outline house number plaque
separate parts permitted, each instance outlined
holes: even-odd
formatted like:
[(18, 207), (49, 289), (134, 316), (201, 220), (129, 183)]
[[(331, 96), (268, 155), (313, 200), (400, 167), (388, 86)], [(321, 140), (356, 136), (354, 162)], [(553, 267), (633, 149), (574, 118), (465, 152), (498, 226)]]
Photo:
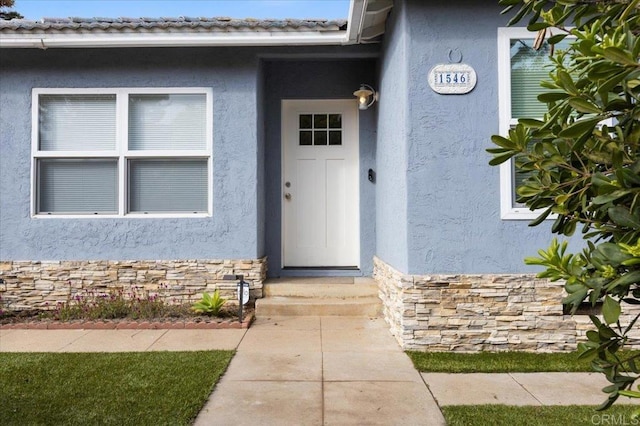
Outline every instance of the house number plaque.
[(477, 81), (476, 71), (469, 65), (461, 63), (450, 63), (448, 64), (439, 64), (433, 67), (429, 72), (428, 80), (430, 86), (436, 93), (443, 94), (466, 94), (473, 90)]

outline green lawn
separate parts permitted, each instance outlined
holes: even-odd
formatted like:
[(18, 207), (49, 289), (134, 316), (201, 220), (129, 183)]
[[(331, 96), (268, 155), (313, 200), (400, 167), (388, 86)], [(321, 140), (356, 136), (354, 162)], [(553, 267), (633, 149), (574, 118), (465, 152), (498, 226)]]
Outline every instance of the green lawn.
[(633, 407), (616, 405), (603, 412), (595, 411), (595, 407), (589, 406), (530, 406), (479, 405), (475, 406), (448, 406), (441, 408), (448, 426), (485, 426), (489, 425), (506, 426), (540, 426), (623, 425), (640, 425), (640, 420), (632, 419), (632, 413), (638, 407)]
[(189, 425), (200, 410), (220, 377), (226, 369), (233, 355), (233, 351), (202, 351), (198, 352), (97, 353), (0, 353), (0, 423), (4, 425), (51, 425), (67, 424), (90, 425), (94, 424), (129, 425)]
[(541, 353), (507, 352), (491, 353), (493, 352), (471, 353), (423, 352), (408, 351), (407, 353), (419, 371), (427, 372), (469, 373), (480, 372), (486, 373), (505, 372), (587, 372), (592, 371), (590, 361), (578, 360), (577, 352), (567, 353)]

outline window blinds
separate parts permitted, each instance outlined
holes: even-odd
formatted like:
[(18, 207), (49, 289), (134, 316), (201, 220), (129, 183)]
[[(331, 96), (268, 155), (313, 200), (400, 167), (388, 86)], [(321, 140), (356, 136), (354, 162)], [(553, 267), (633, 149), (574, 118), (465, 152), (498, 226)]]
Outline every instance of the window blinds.
[[(536, 100), (538, 95), (550, 91), (539, 84), (544, 80), (551, 81), (549, 74), (554, 68), (550, 57), (550, 47), (547, 43), (539, 50), (533, 50), (533, 39), (513, 39), (511, 43), (511, 118), (536, 118), (541, 119), (547, 111), (547, 105)], [(567, 40), (556, 44), (555, 49), (562, 49), (567, 46)]]
[[(547, 104), (537, 101), (538, 95), (549, 90), (540, 86), (541, 80), (551, 81), (549, 74), (554, 68), (550, 57), (550, 46), (545, 43), (537, 52), (533, 47), (534, 39), (512, 39), (511, 44), (511, 119), (526, 118), (542, 119), (547, 110)], [(513, 181), (512, 190), (513, 207), (524, 207), (524, 204), (515, 202), (517, 195), (515, 191), (530, 176), (532, 172), (521, 172), (516, 169), (512, 160), (511, 164)], [(555, 45), (555, 49), (564, 49), (569, 41), (563, 41)]]
[[(210, 118), (207, 114), (207, 93), (138, 93), (118, 88), (112, 93), (84, 93), (70, 94), (44, 93), (38, 94), (37, 106), (38, 140), (34, 159), (36, 167), (36, 184), (35, 205), (37, 214), (120, 214), (120, 204), (125, 204), (125, 213), (207, 213), (209, 209), (209, 156), (206, 135)], [(120, 178), (124, 179), (124, 191), (120, 193)], [(121, 108), (128, 105), (128, 113)], [(123, 164), (127, 170), (119, 169)]]
[(137, 159), (129, 161), (129, 212), (146, 213), (179, 212), (198, 213), (207, 211), (208, 169), (206, 159)]
[(39, 159), (38, 163), (39, 173), (38, 191), (39, 213), (74, 214), (111, 213), (117, 213), (118, 208), (117, 195), (117, 159)]
[(39, 100), (39, 149), (43, 151), (83, 151), (114, 150), (116, 145), (116, 95), (40, 95)]
[(139, 95), (129, 96), (129, 150), (206, 150), (206, 94), (151, 94)]

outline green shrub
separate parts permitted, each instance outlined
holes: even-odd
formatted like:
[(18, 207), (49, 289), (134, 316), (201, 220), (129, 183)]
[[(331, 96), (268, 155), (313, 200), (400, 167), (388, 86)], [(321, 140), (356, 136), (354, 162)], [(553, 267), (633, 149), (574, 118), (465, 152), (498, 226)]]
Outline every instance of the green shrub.
[(196, 313), (205, 314), (214, 316), (218, 315), (222, 306), (226, 303), (226, 299), (220, 296), (219, 291), (216, 289), (212, 295), (203, 291), (202, 299), (194, 304), (192, 308)]

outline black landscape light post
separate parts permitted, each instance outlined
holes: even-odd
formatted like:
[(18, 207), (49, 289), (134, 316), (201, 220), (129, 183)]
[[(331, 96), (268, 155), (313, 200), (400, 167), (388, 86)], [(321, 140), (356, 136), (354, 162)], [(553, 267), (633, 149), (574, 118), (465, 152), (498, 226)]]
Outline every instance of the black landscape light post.
[(246, 287), (248, 291), (249, 284), (244, 281), (244, 275), (224, 275), (223, 280), (239, 280), (237, 284), (237, 298), (239, 306), (238, 311), (239, 323), (242, 324), (243, 318), (243, 307), (244, 303), (248, 302), (248, 296), (246, 301), (244, 301), (244, 291)]

